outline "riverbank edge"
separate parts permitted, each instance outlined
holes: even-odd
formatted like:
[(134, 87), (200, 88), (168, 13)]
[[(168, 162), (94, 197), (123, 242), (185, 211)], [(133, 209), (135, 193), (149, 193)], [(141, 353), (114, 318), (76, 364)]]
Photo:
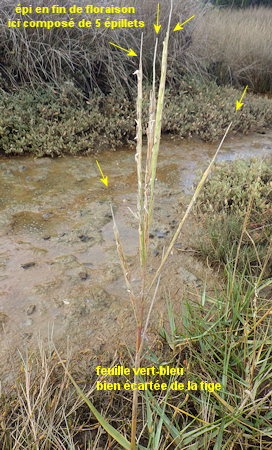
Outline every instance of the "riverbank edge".
[[(87, 100), (72, 86), (66, 84), (60, 91), (50, 86), (40, 87), (35, 90), (22, 88), (11, 94), (4, 93), (0, 99), (0, 151), (2, 155), (12, 156), (21, 155), (32, 155), (36, 157), (71, 155), (88, 155), (108, 149), (114, 151), (121, 147), (135, 146), (135, 100), (124, 97), (120, 98), (115, 94), (104, 95), (97, 93)], [(167, 89), (166, 94), (162, 133), (182, 138), (198, 138), (206, 142), (215, 142), (220, 140), (225, 129), (232, 121), (232, 133), (264, 132), (265, 128), (271, 127), (272, 119), (272, 99), (249, 94), (245, 100), (245, 104), (239, 111), (235, 111), (235, 103), (241, 93), (235, 88), (217, 86), (215, 82), (202, 83), (198, 80), (185, 81), (177, 91)], [(144, 119), (147, 123), (149, 90), (148, 85), (144, 91)]]

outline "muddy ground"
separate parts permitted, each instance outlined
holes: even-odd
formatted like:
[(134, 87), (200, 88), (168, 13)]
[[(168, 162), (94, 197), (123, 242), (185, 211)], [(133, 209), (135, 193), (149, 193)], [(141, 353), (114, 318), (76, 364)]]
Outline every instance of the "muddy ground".
[[(103, 353), (111, 352), (120, 344), (133, 345), (135, 327), (132, 309), (128, 299), (114, 240), (110, 205), (112, 205), (130, 267), (133, 273), (135, 290), (139, 281), (137, 269), (137, 223), (132, 213), (136, 208), (136, 170), (133, 150), (123, 150), (99, 154), (99, 161), (104, 172), (109, 178), (108, 189), (100, 182), (95, 157), (31, 158), (1, 158), (0, 163), (0, 224), (0, 312), (1, 334), (0, 369), (3, 381), (8, 381), (14, 365), (18, 359), (18, 348), (23, 352), (37, 342), (37, 337), (45, 341), (50, 334), (56, 343), (68, 339), (72, 349), (87, 347), (93, 361), (98, 361)], [(169, 241), (186, 206), (198, 170), (206, 168), (215, 150), (215, 146), (196, 141), (181, 141), (168, 137), (163, 139), (157, 176), (155, 217), (150, 237), (151, 253), (149, 272), (151, 277), (159, 263), (163, 249)], [(172, 298), (178, 311), (184, 288), (196, 297), (206, 282), (211, 290), (214, 277), (210, 269), (200, 262), (194, 254), (192, 245), (196, 231), (191, 220), (180, 237), (165, 269), (149, 335), (150, 340), (157, 327), (166, 318), (165, 297)], [(218, 160), (232, 160), (236, 158), (261, 157), (272, 156), (272, 131), (265, 134), (255, 134), (248, 137), (229, 137), (221, 152)]]

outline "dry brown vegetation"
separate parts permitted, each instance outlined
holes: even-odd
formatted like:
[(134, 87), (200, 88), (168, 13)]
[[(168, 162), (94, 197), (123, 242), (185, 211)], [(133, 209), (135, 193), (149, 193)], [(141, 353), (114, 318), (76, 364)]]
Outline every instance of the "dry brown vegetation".
[(271, 91), (272, 87), (272, 9), (263, 7), (262, 8), (236, 9), (221, 9), (213, 8), (203, 17), (199, 21), (193, 32), (193, 43), (191, 48), (191, 52), (202, 67), (209, 74), (217, 79), (220, 83), (241, 84), (247, 84), (253, 89), (258, 92), (262, 92)]
[[(133, 74), (138, 66), (138, 58), (129, 58), (120, 50), (109, 45), (109, 40), (127, 48), (132, 48), (139, 53), (141, 36), (143, 30), (144, 115), (147, 111), (148, 91), (152, 78), (153, 51), (155, 40), (154, 26), (157, 4), (156, 0), (145, 2), (134, 0), (129, 3), (137, 8), (136, 18), (145, 21), (145, 28), (132, 29), (78, 28), (7, 28), (7, 18), (18, 18), (14, 11), (18, 3), (14, 0), (5, 0), (0, 7), (0, 86), (4, 91), (0, 101), (0, 111), (5, 112), (0, 118), (0, 149), (6, 154), (32, 153), (39, 156), (50, 155), (89, 153), (95, 149), (112, 148), (131, 143), (135, 136), (134, 127), (136, 78)], [(219, 9), (198, 0), (173, 1), (173, 11), (166, 78), (166, 100), (162, 131), (184, 137), (197, 136), (205, 140), (218, 140), (229, 121), (233, 119), (233, 130), (245, 133), (271, 125), (272, 103), (269, 99), (250, 96), (251, 91), (266, 92), (272, 89), (272, 9), (268, 8), (233, 10)], [(164, 37), (169, 9), (169, 0), (162, 0), (160, 4), (162, 29), (159, 35), (156, 69), (160, 69), (161, 42)], [(234, 106), (245, 85), (249, 85), (246, 99), (247, 107), (239, 114), (235, 114)], [(182, 32), (172, 32), (175, 23), (181, 22), (195, 14)], [(59, 16), (50, 14), (44, 18), (56, 20)], [(123, 0), (118, 0), (115, 5), (127, 5)], [(85, 5), (86, 1), (80, 0), (77, 5)], [(77, 16), (78, 20), (87, 14), (83, 14)], [(37, 5), (43, 4), (42, 0), (38, 0)], [(64, 1), (63, 6), (70, 4)]]
[[(5, 0), (0, 5), (0, 86), (7, 88), (15, 87), (23, 83), (32, 83), (49, 82), (59, 84), (66, 80), (72, 82), (87, 95), (97, 89), (105, 93), (117, 90), (125, 95), (131, 95), (131, 87), (135, 85), (135, 78), (132, 74), (137, 66), (137, 58), (127, 58), (123, 52), (110, 46), (109, 41), (115, 42), (126, 48), (132, 48), (137, 52), (140, 47), (141, 32), (144, 31), (143, 66), (146, 81), (152, 79), (152, 50), (155, 39), (153, 24), (155, 20), (157, 5), (157, 0), (144, 1), (132, 0), (129, 5), (135, 5), (137, 12), (134, 18), (145, 21), (145, 28), (126, 28), (113, 30), (102, 28), (53, 28), (49, 30), (41, 28), (7, 28), (7, 18), (18, 18), (14, 11), (18, 3), (14, 0)], [(195, 14), (195, 19), (188, 23), (182, 32), (172, 32), (169, 47), (169, 63), (167, 75), (167, 85), (178, 88), (185, 73), (203, 78), (215, 78), (219, 84), (230, 83), (236, 85), (247, 84), (256, 91), (270, 91), (272, 87), (272, 12), (270, 7), (252, 8), (239, 10), (218, 9), (198, 0), (174, 0), (171, 27)], [(163, 38), (169, 12), (169, 0), (161, 0), (161, 15), (162, 31), (159, 36), (159, 41)], [(43, 18), (57, 20), (59, 16), (50, 14)], [(117, 0), (114, 5), (128, 5), (122, 0)], [(31, 14), (31, 19), (41, 19), (40, 15)], [(79, 0), (77, 5), (86, 5), (85, 0)], [(73, 18), (78, 20), (87, 14), (81, 14)], [(44, 3), (38, 0), (34, 6)], [(70, 14), (61, 16), (62, 21)], [(70, 2), (62, 2), (63, 7)], [(50, 0), (47, 4), (56, 3)], [(24, 16), (27, 21), (29, 16)]]
[[(157, 0), (151, 0), (145, 3), (140, 0), (131, 0), (128, 5), (136, 7), (136, 14), (132, 15), (132, 19), (144, 20), (146, 28), (117, 28), (113, 30), (106, 28), (53, 28), (49, 30), (42, 28), (7, 28), (8, 17), (14, 20), (19, 18), (14, 9), (19, 2), (12, 0), (6, 0), (0, 7), (0, 73), (2, 77), (0, 85), (8, 88), (11, 84), (15, 87), (23, 83), (30, 83), (34, 85), (43, 82), (52, 82), (60, 85), (64, 80), (71, 81), (87, 95), (97, 89), (105, 93), (117, 90), (128, 96), (131, 88), (135, 83), (135, 79), (132, 75), (138, 64), (138, 58), (128, 58), (125, 53), (109, 45), (109, 40), (125, 48), (132, 48), (139, 54), (141, 34), (144, 29), (143, 67), (146, 77), (152, 77), (153, 49), (155, 38), (153, 24), (155, 20), (157, 5)], [(181, 67), (188, 62), (188, 54), (191, 30), (196, 25), (192, 21), (183, 33), (174, 33), (171, 38), (169, 58), (171, 72), (169, 78), (180, 77)], [(184, 0), (181, 4), (178, 0), (174, 0), (172, 22), (173, 26), (184, 17), (189, 17), (195, 14), (201, 16), (205, 9), (204, 5), (196, 0)], [(170, 4), (168, 0), (161, 0), (161, 21), (165, 33)], [(102, 14), (88, 15), (83, 13), (72, 16), (76, 22), (84, 17), (93, 20), (95, 15), (107, 19), (109, 15)], [(42, 20), (67, 20), (71, 15), (47, 14)], [(32, 14), (24, 16), (25, 20), (41, 20), (40, 14)], [(128, 6), (127, 2), (123, 0), (118, 0), (113, 4)], [(111, 19), (119, 19), (121, 15), (110, 14)], [(34, 6), (44, 5), (43, 0), (38, 0)], [(80, 0), (77, 5), (86, 5), (86, 1)], [(61, 6), (70, 6), (70, 2), (64, 1)], [(49, 0), (46, 5), (55, 4), (54, 0)], [(102, 1), (98, 5), (108, 4), (108, 2)], [(160, 39), (164, 37), (161, 32)], [(28, 5), (28, 1), (23, 4)]]

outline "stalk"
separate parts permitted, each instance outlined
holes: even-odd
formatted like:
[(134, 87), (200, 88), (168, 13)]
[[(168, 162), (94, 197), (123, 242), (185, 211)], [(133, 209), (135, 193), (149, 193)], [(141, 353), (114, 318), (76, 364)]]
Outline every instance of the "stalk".
[[(139, 224), (138, 228), (139, 242), (140, 264), (141, 270), (142, 288), (136, 304), (136, 320), (137, 324), (136, 341), (136, 350), (134, 364), (136, 371), (140, 366), (140, 355), (139, 351), (141, 344), (142, 325), (143, 321), (144, 307), (144, 297), (145, 273), (147, 250), (145, 241), (144, 210), (144, 192), (143, 171), (142, 124), (142, 113), (143, 91), (142, 85), (143, 83), (142, 58), (142, 52), (143, 36), (142, 34), (141, 43), (139, 69), (136, 71), (137, 75), (137, 119), (136, 138), (137, 142), (135, 158), (137, 169), (138, 192), (137, 195), (137, 208)], [(131, 441), (131, 450), (135, 449), (136, 445), (137, 420), (138, 412), (138, 390), (133, 391), (132, 412)], [(138, 376), (135, 372), (134, 377), (134, 383), (138, 383)]]
[(171, 0), (171, 6), (170, 11), (167, 31), (165, 39), (163, 43), (162, 63), (161, 68), (161, 73), (157, 104), (155, 125), (154, 136), (154, 143), (152, 151), (151, 168), (150, 191), (150, 198), (148, 212), (148, 228), (150, 228), (152, 221), (153, 216), (154, 200), (154, 194), (156, 174), (157, 164), (158, 157), (160, 144), (161, 134), (161, 128), (163, 109), (165, 93), (165, 89), (167, 66), (168, 49), (170, 30), (170, 24), (172, 13), (172, 9), (173, 5)]
[(206, 181), (208, 176), (210, 173), (219, 152), (232, 125), (232, 121), (228, 126), (222, 139), (210, 163), (197, 186), (190, 202), (181, 221), (180, 222), (176, 231), (167, 249), (159, 267), (156, 272), (152, 281), (149, 287), (148, 294), (156, 282), (167, 260), (182, 229), (184, 224), (194, 205), (202, 189), (202, 188)]
[[(137, 140), (136, 155), (138, 187), (137, 205), (139, 224), (139, 243), (142, 286), (138, 301), (137, 328), (135, 366), (136, 371), (140, 367), (141, 355), (143, 347), (142, 334), (143, 326), (144, 310), (146, 299), (145, 293), (146, 271), (150, 225), (152, 221), (154, 198), (154, 192), (157, 162), (159, 150), (161, 134), (161, 127), (165, 89), (169, 37), (170, 31), (170, 23), (172, 11), (172, 0), (167, 31), (163, 46), (161, 74), (156, 114), (154, 125), (155, 95), (155, 61), (157, 46), (157, 39), (156, 42), (153, 67), (153, 86), (150, 98), (150, 111), (147, 154), (145, 172), (145, 183), (143, 187), (142, 152), (142, 53), (142, 41), (141, 44), (141, 50), (139, 68), (137, 72), (138, 82), (137, 109)], [(133, 391), (132, 417), (131, 440), (131, 449), (134, 450), (136, 445), (136, 434), (138, 410), (138, 390)], [(134, 374), (134, 382), (138, 383), (138, 375)]]
[[(155, 94), (155, 64), (157, 49), (157, 39), (156, 41), (153, 65), (153, 85), (150, 97), (149, 122), (148, 133), (148, 144), (145, 171), (145, 182), (143, 186), (143, 176), (142, 161), (143, 157), (142, 146), (142, 100), (143, 96), (142, 91), (142, 40), (141, 43), (141, 48), (139, 68), (137, 72), (138, 83), (137, 106), (137, 140), (136, 155), (138, 187), (137, 205), (139, 225), (139, 245), (142, 286), (137, 305), (137, 323), (136, 352), (134, 366), (136, 370), (140, 368), (141, 355), (143, 348), (143, 338), (142, 333), (143, 329), (144, 309), (147, 298), (145, 291), (148, 248), (149, 244), (149, 232), (152, 221), (154, 200), (154, 193), (157, 162), (159, 150), (161, 134), (161, 127), (165, 90), (167, 66), (168, 47), (170, 30), (170, 24), (173, 4), (171, 0), (171, 4), (167, 31), (163, 46), (161, 73), (156, 113), (155, 112), (156, 99)], [(133, 391), (132, 416), (131, 439), (131, 449), (134, 450), (136, 446), (136, 434), (138, 410), (138, 390)], [(134, 382), (138, 383), (138, 375), (134, 374)], [(152, 300), (151, 304), (155, 303)]]
[(142, 84), (143, 80), (142, 61), (142, 54), (143, 36), (142, 34), (141, 41), (140, 60), (139, 65), (139, 69), (136, 71), (137, 75), (137, 84), (138, 88), (137, 101), (137, 121), (136, 138), (137, 142), (135, 159), (137, 166), (138, 195), (137, 196), (137, 206), (139, 222), (139, 240), (140, 260), (140, 264), (142, 268), (145, 264), (146, 256), (146, 251), (144, 237), (144, 197), (143, 172), (142, 161), (143, 157), (142, 142), (142, 114), (143, 92)]

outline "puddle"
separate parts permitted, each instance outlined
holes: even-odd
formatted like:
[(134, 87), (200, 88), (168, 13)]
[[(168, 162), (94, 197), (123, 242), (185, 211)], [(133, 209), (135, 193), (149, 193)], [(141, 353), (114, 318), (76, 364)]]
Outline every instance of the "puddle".
[[(82, 336), (92, 337), (92, 347), (97, 349), (113, 336), (122, 335), (122, 331), (129, 322), (133, 323), (133, 316), (127, 297), (114, 239), (110, 204), (113, 208), (129, 265), (135, 264), (138, 242), (136, 218), (132, 215), (136, 208), (136, 177), (134, 151), (123, 150), (102, 153), (98, 158), (103, 171), (109, 178), (109, 186), (107, 190), (101, 182), (94, 156), (32, 159), (28, 158), (0, 159), (0, 286), (0, 314), (4, 316), (2, 347), (0, 352), (1, 366), (5, 365), (9, 348), (27, 344), (39, 334), (43, 337), (47, 336), (49, 327), (53, 325), (56, 339), (71, 333), (77, 342)], [(215, 151), (215, 146), (196, 141), (186, 141), (163, 137), (157, 174), (157, 199), (153, 230), (150, 243), (155, 267), (158, 263), (162, 245), (166, 243), (174, 229), (173, 214), (181, 194), (190, 192), (198, 170), (206, 168)], [(229, 137), (217, 160), (223, 161), (253, 157), (266, 157), (272, 155), (272, 131), (264, 135), (256, 134), (246, 137)], [(154, 269), (151, 263), (150, 272)]]

